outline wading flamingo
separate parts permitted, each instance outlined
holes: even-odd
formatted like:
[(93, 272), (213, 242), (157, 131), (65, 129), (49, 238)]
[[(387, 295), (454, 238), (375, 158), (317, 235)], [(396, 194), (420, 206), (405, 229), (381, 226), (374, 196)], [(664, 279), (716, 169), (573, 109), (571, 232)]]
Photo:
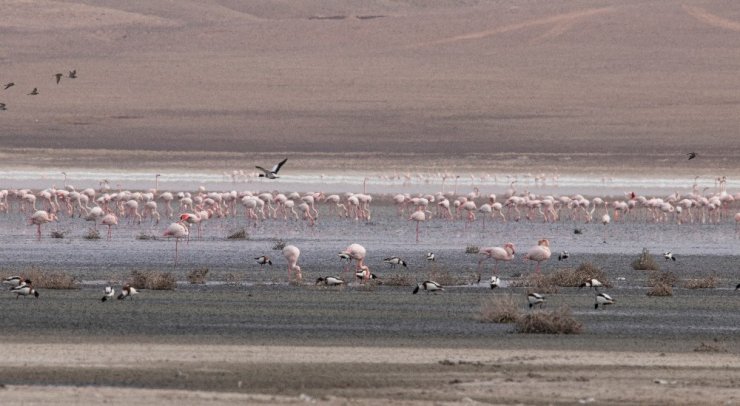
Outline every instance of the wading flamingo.
[(549, 246), (549, 240), (545, 239), (538, 240), (538, 245), (531, 248), (524, 257), (525, 260), (537, 261), (535, 272), (540, 273), (540, 266), (541, 262), (548, 260), (551, 256), (551, 252)]
[(44, 210), (39, 210), (34, 213), (30, 218), (30, 223), (37, 226), (37, 238), (39, 242), (41, 239), (41, 225), (47, 223), (54, 221), (57, 221), (57, 217), (54, 213), (50, 213)]
[(111, 227), (115, 225), (117, 226), (118, 224), (118, 219), (115, 214), (111, 213), (109, 213), (102, 218), (101, 224), (108, 226), (108, 230), (107, 237), (108, 240), (111, 240)]
[(302, 280), (301, 269), (297, 264), (298, 259), (300, 255), (300, 250), (296, 246), (288, 245), (283, 248), (283, 254), (288, 262), (288, 283), (290, 283), (291, 270), (296, 272), (297, 280), (299, 282)]
[(420, 223), (426, 220), (426, 215), (422, 208), (421, 209), (416, 211), (410, 216), (409, 221), (413, 220), (414, 221), (416, 222), (416, 243), (420, 242), (419, 241), (419, 231)]
[(483, 248), (478, 252), (482, 256), (478, 263), (479, 271), (484, 260), (491, 259), (495, 259), (495, 267), (493, 271), (494, 274), (498, 274), (498, 265), (499, 261), (510, 261), (514, 259), (515, 255), (515, 247), (513, 243), (509, 242), (502, 247), (489, 247)]
[(177, 264), (178, 254), (178, 246), (180, 238), (187, 238), (189, 235), (189, 231), (187, 226), (181, 222), (174, 222), (176, 223), (171, 223), (163, 235), (166, 237), (172, 237), (176, 238), (174, 268)]

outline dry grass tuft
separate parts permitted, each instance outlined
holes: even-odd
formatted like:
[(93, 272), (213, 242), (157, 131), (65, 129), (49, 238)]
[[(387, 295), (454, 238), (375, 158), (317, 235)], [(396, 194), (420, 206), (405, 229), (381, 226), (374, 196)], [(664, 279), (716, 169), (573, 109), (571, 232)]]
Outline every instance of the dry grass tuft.
[(559, 269), (548, 275), (549, 282), (560, 287), (579, 287), (585, 281), (589, 279), (596, 279), (602, 282), (605, 287), (610, 287), (607, 276), (600, 268), (589, 262), (583, 262), (576, 269), (570, 268)]
[(395, 274), (388, 277), (383, 277), (383, 285), (390, 286), (412, 286), (416, 285), (415, 279), (411, 275), (407, 274)]
[(135, 270), (131, 272), (131, 285), (138, 289), (165, 290), (174, 290), (176, 286), (176, 281), (174, 276), (170, 272), (147, 271), (139, 271)]
[(101, 238), (100, 233), (97, 229), (93, 228), (89, 228), (87, 233), (84, 237), (85, 239), (90, 240), (97, 240)]
[(663, 283), (657, 283), (650, 287), (647, 292), (647, 296), (654, 296), (659, 297), (672, 296), (673, 293), (671, 285)]
[(688, 289), (711, 289), (716, 288), (717, 283), (718, 279), (716, 275), (712, 275), (702, 278), (688, 279), (683, 282), (682, 287)]
[(33, 267), (23, 271), (20, 275), (31, 280), (34, 287), (46, 289), (78, 289), (78, 283), (74, 277), (64, 272), (47, 272), (35, 267)]
[(477, 246), (473, 245), (468, 245), (466, 248), (465, 253), (468, 254), (478, 254), (480, 250), (481, 249)]
[(50, 232), (50, 234), (51, 238), (60, 239), (64, 238), (67, 231), (55, 230), (54, 230)]
[(157, 237), (153, 235), (147, 234), (142, 232), (135, 238), (138, 240), (157, 240)]
[(631, 265), (634, 270), (644, 270), (657, 271), (661, 269), (658, 263), (650, 253), (647, 248), (643, 248), (642, 255), (641, 253), (640, 257), (634, 260)]
[(245, 229), (241, 229), (237, 230), (228, 235), (227, 239), (234, 240), (245, 240), (249, 238), (249, 236)]
[(190, 284), (205, 284), (207, 279), (207, 275), (210, 269), (207, 268), (199, 268), (195, 269), (188, 273), (187, 278)]
[(562, 306), (552, 311), (533, 311), (519, 318), (516, 323), (516, 330), (518, 333), (551, 334), (578, 334), (582, 332), (582, 324), (573, 318), (570, 308), (566, 306)]
[(286, 242), (281, 239), (277, 239), (279, 240), (276, 240), (272, 248), (274, 250), (280, 250), (284, 249), (287, 244), (286, 243)]
[(523, 287), (528, 288), (528, 293), (536, 292), (545, 294), (558, 293), (558, 286), (553, 282), (553, 278), (541, 274), (533, 273), (528, 275), (517, 278), (514, 278), (509, 281), (509, 287)]
[(516, 323), (521, 316), (520, 310), (520, 306), (511, 294), (510, 295), (490, 297), (483, 300), (481, 304), (480, 313), (477, 318), (481, 323)]
[(470, 280), (468, 277), (455, 274), (445, 270), (434, 270), (429, 272), (428, 276), (428, 280), (434, 281), (444, 286), (452, 286), (465, 285), (470, 284)]
[(243, 275), (239, 273), (227, 273), (224, 278), (224, 280), (227, 284), (232, 285), (237, 285), (241, 283), (243, 278)]
[(713, 352), (718, 353), (723, 352), (727, 352), (727, 349), (723, 347), (716, 337), (712, 342), (708, 343), (702, 342), (692, 351), (697, 352)]

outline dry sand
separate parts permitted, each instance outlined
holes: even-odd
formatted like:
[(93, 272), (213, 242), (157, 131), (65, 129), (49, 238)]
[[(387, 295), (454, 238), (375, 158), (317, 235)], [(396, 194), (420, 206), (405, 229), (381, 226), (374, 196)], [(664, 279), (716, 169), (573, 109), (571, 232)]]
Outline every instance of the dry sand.
[[(446, 404), (483, 402), (497, 404), (553, 404), (595, 401), (599, 404), (730, 404), (740, 401), (740, 359), (737, 355), (695, 353), (691, 354), (587, 351), (561, 351), (433, 348), (384, 348), (271, 346), (168, 345), (102, 344), (4, 344), (3, 370), (15, 369), (21, 371), (45, 369), (47, 373), (72, 379), (76, 376), (114, 375), (123, 371), (134, 379), (145, 379), (152, 390), (108, 387), (67, 387), (7, 386), (2, 395), (4, 400), (27, 404), (56, 403), (99, 404), (103, 399), (107, 404), (142, 403), (170, 404), (301, 403), (314, 400), (328, 404), (344, 404), (348, 401), (359, 404), (410, 404), (434, 401)], [(155, 389), (159, 387), (201, 388), (210, 381), (218, 381), (219, 391)]]

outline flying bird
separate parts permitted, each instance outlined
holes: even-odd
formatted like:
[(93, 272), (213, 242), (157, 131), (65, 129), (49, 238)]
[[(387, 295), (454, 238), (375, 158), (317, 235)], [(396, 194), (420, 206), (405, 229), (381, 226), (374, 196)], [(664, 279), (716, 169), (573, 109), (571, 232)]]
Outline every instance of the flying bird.
[(57, 73), (54, 75), (56, 79), (56, 84), (59, 84), (61, 79), (63, 76), (63, 74), (61, 73)]
[(6, 90), (11, 87), (15, 85), (15, 83), (14, 82), (10, 82), (4, 85), (4, 90)]
[(269, 171), (259, 166), (256, 166), (256, 168), (264, 172), (263, 174), (259, 174), (259, 177), (264, 177), (270, 179), (274, 179), (278, 178), (277, 174), (281, 167), (286, 163), (288, 159), (286, 158), (274, 166)]
[(28, 94), (26, 95), (38, 95), (39, 93), (37, 89), (38, 88), (33, 88), (33, 90)]
[(73, 79), (77, 78), (76, 68), (75, 70), (69, 71), (68, 78)]
[(686, 154), (688, 156), (688, 160), (690, 160), (695, 158), (699, 155), (695, 152), (690, 152)]

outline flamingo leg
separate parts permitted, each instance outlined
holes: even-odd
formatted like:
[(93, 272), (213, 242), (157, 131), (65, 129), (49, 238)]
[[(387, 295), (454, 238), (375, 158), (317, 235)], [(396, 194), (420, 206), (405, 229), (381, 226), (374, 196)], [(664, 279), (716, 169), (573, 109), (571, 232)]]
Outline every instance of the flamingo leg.
[(420, 242), (419, 241), (419, 223), (421, 223), (417, 221), (416, 228), (416, 243)]
[(39, 242), (41, 239), (41, 226), (39, 223), (37, 226), (37, 238)]
[(178, 248), (179, 238), (176, 238), (176, 246), (175, 257), (174, 266), (176, 269), (177, 264), (178, 254)]

